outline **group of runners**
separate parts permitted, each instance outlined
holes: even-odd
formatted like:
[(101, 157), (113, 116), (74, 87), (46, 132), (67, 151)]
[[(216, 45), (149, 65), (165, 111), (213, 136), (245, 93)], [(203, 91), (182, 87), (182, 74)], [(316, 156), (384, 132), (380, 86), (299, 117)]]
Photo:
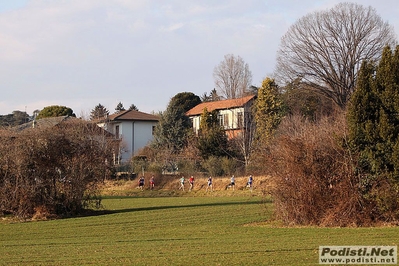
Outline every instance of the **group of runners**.
[[(213, 191), (213, 180), (211, 176), (210, 176), (207, 181), (207, 183), (206, 192), (211, 191)], [(230, 180), (230, 184), (225, 188), (232, 188), (234, 191), (235, 189), (235, 176), (233, 175)], [(185, 191), (185, 179), (183, 175), (180, 179), (180, 183), (179, 190)], [(253, 186), (253, 178), (251, 174), (248, 179), (248, 181), (246, 187), (252, 190)], [(194, 178), (192, 175), (189, 180), (190, 187), (189, 190), (190, 192), (193, 188), (194, 184)]]
[[(145, 181), (144, 176), (141, 176), (138, 181), (138, 187), (139, 189), (144, 190)], [(155, 180), (153, 175), (150, 179), (150, 190), (153, 190), (155, 186)]]
[[(185, 179), (183, 175), (180, 179), (180, 185), (179, 190), (180, 190), (184, 191), (185, 189), (184, 185), (185, 183)], [(190, 185), (189, 190), (190, 192), (193, 188), (194, 184), (194, 178), (192, 175), (189, 179), (189, 185)]]
[[(210, 176), (207, 181), (206, 193), (208, 190), (212, 192), (213, 190), (213, 181), (211, 176)], [(138, 188), (142, 190), (144, 189), (145, 181), (144, 176), (141, 176), (138, 181)], [(185, 191), (185, 183), (186, 179), (183, 175), (180, 179), (180, 183), (179, 190)], [(230, 179), (230, 184), (225, 188), (232, 188), (234, 192), (235, 188), (235, 176), (233, 175)], [(245, 186), (251, 190), (252, 190), (253, 184), (253, 178), (251, 174), (248, 179), (247, 186)], [(188, 181), (189, 183), (189, 191), (193, 191), (192, 190), (194, 186), (194, 178), (195, 177), (191, 176)], [(150, 179), (150, 190), (154, 189), (155, 185), (155, 180), (153, 175)]]

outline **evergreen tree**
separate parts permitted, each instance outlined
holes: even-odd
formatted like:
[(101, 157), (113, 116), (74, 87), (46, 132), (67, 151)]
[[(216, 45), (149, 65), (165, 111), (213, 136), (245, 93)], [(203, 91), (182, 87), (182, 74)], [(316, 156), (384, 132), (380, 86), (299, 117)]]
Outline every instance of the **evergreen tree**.
[(200, 97), (190, 92), (183, 92), (175, 95), (170, 101), (168, 107), (178, 109), (180, 114), (185, 117), (185, 113), (192, 108), (200, 103), (201, 103), (201, 101)]
[(165, 112), (161, 114), (159, 122), (155, 128), (154, 137), (154, 145), (158, 148), (168, 149), (172, 153), (177, 153), (186, 145), (188, 136), (191, 131), (191, 122), (185, 114), (187, 111), (201, 102), (200, 98), (195, 94), (187, 92), (177, 94), (171, 99)]
[(139, 111), (139, 110), (136, 105), (132, 104), (131, 104), (128, 110), (132, 110)]
[(90, 119), (91, 120), (95, 120), (104, 118), (108, 116), (109, 115), (109, 111), (103, 105), (99, 103), (98, 105), (94, 107), (95, 108), (91, 110)]
[(198, 137), (198, 141), (197, 146), (201, 154), (202, 158), (206, 159), (212, 156), (220, 157), (221, 156), (226, 156), (228, 149), (228, 144), (227, 137), (223, 128), (219, 124), (217, 115), (217, 111), (210, 112), (205, 108), (201, 115), (200, 124), (200, 129)]
[(398, 71), (399, 59), (398, 46), (394, 55), (389, 47), (385, 47), (381, 59), (377, 67), (371, 63), (364, 62), (361, 67), (358, 78), (357, 87), (352, 97), (348, 110), (348, 123), (350, 144), (353, 150), (359, 154), (359, 168), (367, 176), (375, 177), (384, 175), (394, 177), (399, 181), (398, 171), (399, 167), (399, 141), (398, 137), (399, 131), (399, 86)]
[(371, 144), (375, 142), (377, 135), (372, 133), (375, 132), (374, 125), (377, 119), (380, 106), (380, 100), (374, 89), (374, 76), (375, 68), (374, 64), (367, 62), (363, 62), (359, 72), (357, 85), (356, 89), (351, 98), (348, 108), (347, 118), (348, 120), (349, 136), (352, 142), (353, 147), (355, 147), (357, 152), (363, 150)]
[(186, 143), (186, 138), (188, 132), (186, 127), (184, 126), (185, 122), (183, 118), (181, 117), (178, 109), (171, 108), (167, 108), (165, 112), (161, 113), (160, 116), (159, 122), (156, 126), (154, 134), (154, 144), (156, 148), (161, 149), (167, 149), (171, 153), (175, 153), (182, 149)]
[(277, 86), (273, 79), (265, 78), (263, 81), (261, 86), (258, 91), (258, 96), (255, 103), (255, 111), (256, 133), (256, 140), (259, 145), (257, 146), (265, 145), (269, 142), (275, 131), (280, 123), (283, 116), (283, 104), (279, 94)]
[(398, 77), (399, 65), (399, 50), (397, 45), (394, 55), (389, 47), (385, 48), (377, 67), (371, 63), (363, 62), (359, 73), (357, 87), (351, 98), (347, 113), (348, 119), (349, 139), (350, 147), (358, 159), (356, 167), (356, 173), (359, 177), (358, 187), (367, 203), (373, 207), (373, 216), (379, 219), (398, 219), (399, 200), (399, 141), (398, 137), (399, 131), (399, 81)]
[(126, 110), (121, 102), (119, 102), (116, 107), (115, 110), (117, 113), (121, 112)]
[(46, 107), (42, 110), (40, 112), (37, 117), (37, 119), (39, 119), (47, 117), (69, 116), (77, 117), (76, 116), (71, 108), (65, 106), (61, 106), (53, 105), (55, 106), (50, 106)]
[(201, 97), (202, 102), (206, 102), (217, 101), (221, 100), (222, 97), (219, 96), (215, 88), (214, 89), (210, 91), (209, 95), (205, 92)]

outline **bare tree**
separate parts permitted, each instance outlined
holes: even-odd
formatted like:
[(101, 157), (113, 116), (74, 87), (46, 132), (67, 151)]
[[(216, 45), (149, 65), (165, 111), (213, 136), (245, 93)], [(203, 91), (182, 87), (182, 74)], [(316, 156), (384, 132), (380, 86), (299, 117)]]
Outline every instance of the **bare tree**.
[(213, 73), (215, 85), (219, 95), (224, 97), (228, 99), (233, 99), (242, 97), (246, 95), (251, 84), (252, 80), (252, 74), (247, 63), (239, 56), (235, 57), (232, 53), (224, 56), (224, 60), (215, 68)]
[(101, 198), (98, 193), (98, 186), (105, 178), (111, 174), (112, 167), (111, 163), (113, 154), (115, 153), (116, 145), (112, 136), (93, 124), (76, 119), (71, 121), (65, 121), (51, 128), (30, 128), (23, 131), (7, 130), (0, 130), (0, 216), (6, 213), (25, 218), (34, 216), (39, 217), (73, 215), (80, 213), (86, 208), (99, 207)]
[(396, 41), (394, 30), (388, 23), (383, 21), (372, 7), (365, 7), (352, 3), (341, 3), (329, 10), (312, 13), (303, 17), (290, 27), (287, 33), (283, 36), (277, 56), (276, 79), (280, 82), (290, 82), (299, 78), (314, 90), (330, 98), (343, 108), (354, 90), (358, 71), (363, 60), (378, 60), (381, 55), (383, 48), (387, 45), (394, 45)]

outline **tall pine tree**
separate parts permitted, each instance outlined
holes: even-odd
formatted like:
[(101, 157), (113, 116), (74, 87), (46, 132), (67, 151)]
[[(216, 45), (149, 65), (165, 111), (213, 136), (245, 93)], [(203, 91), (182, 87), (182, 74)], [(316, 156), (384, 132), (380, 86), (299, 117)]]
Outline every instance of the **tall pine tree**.
[(273, 79), (267, 78), (263, 80), (262, 85), (258, 90), (258, 96), (255, 103), (255, 110), (256, 132), (256, 140), (259, 145), (267, 144), (271, 140), (272, 136), (280, 123), (283, 116), (283, 104), (279, 94), (277, 86)]
[(398, 137), (399, 131), (399, 51), (398, 47), (393, 55), (391, 48), (385, 47), (382, 57), (377, 66), (371, 63), (365, 62), (363, 63), (358, 75), (357, 87), (351, 98), (347, 113), (349, 132), (349, 136), (352, 149), (359, 154), (359, 167), (364, 175), (369, 177), (386, 176), (393, 177), (399, 182), (398, 170), (399, 168), (399, 141)]

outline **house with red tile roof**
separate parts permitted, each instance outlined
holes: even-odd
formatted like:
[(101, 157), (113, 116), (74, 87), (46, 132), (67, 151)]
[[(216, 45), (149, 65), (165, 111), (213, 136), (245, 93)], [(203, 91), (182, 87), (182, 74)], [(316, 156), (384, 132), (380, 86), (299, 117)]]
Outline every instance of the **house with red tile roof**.
[(118, 158), (114, 158), (116, 162), (126, 162), (142, 148), (148, 144), (153, 140), (153, 135), (155, 127), (160, 119), (157, 116), (150, 114), (134, 110), (126, 110), (110, 115), (105, 119), (97, 124), (113, 134), (114, 134), (115, 138), (121, 140), (120, 151)]
[(255, 95), (251, 95), (242, 98), (230, 99), (218, 101), (204, 102), (199, 104), (186, 112), (186, 114), (192, 122), (194, 132), (197, 134), (200, 127), (200, 123), (201, 115), (206, 107), (208, 112), (217, 111), (218, 115), (218, 119), (221, 126), (225, 129), (226, 133), (229, 138), (233, 138), (245, 129), (251, 114), (251, 107), (253, 104), (256, 97)]

